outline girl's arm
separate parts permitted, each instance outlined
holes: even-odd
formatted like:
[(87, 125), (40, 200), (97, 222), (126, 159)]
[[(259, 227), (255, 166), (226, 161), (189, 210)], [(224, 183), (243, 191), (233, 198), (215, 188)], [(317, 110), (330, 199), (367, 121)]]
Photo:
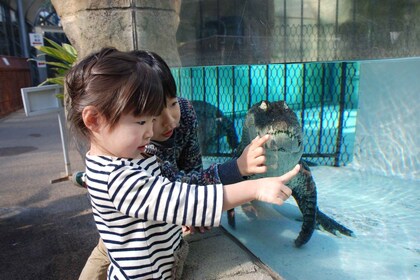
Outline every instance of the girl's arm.
[(237, 183), (246, 179), (245, 176), (267, 172), (267, 168), (265, 165), (265, 158), (263, 145), (269, 140), (269, 136), (266, 135), (262, 137), (256, 137), (244, 150), (238, 159), (231, 160), (221, 164), (213, 164), (206, 169), (201, 169), (198, 171), (185, 172), (184, 170), (180, 170), (168, 162), (162, 163), (162, 175), (173, 181), (179, 181), (194, 184), (206, 185), (211, 184), (217, 184), (221, 183), (225, 185)]
[[(280, 205), (291, 195), (292, 191), (285, 185), (299, 170), (299, 164), (291, 171), (280, 177), (272, 177), (246, 181), (229, 185), (211, 185), (203, 186), (171, 182), (160, 176), (155, 177), (125, 164), (116, 166), (116, 168), (109, 177), (108, 194), (112, 202), (119, 211), (130, 216), (148, 220), (161, 221), (174, 224), (193, 226), (215, 226), (219, 225), (222, 211), (233, 208), (249, 201), (257, 200)], [(145, 159), (143, 166), (149, 166), (149, 170), (153, 173), (159, 169), (158, 164), (150, 165), (154, 158)]]
[(264, 145), (270, 138), (269, 134), (262, 137), (258, 136), (249, 143), (243, 150), (241, 154), (238, 158), (224, 163), (218, 166), (218, 173), (220, 180), (222, 184), (231, 184), (243, 181), (249, 176), (256, 174), (266, 173), (267, 169), (265, 162), (265, 152)]
[(182, 134), (183, 138), (175, 137), (175, 148), (181, 148), (179, 156), (176, 160), (176, 165), (172, 162), (166, 159), (164, 149), (159, 152), (163, 162), (161, 165), (163, 175), (173, 181), (179, 181), (202, 185), (215, 184), (221, 183), (225, 185), (240, 182), (246, 179), (247, 176), (266, 172), (264, 150), (263, 145), (269, 140), (268, 136), (254, 139), (248, 146), (241, 148), (242, 154), (237, 158), (225, 162), (221, 164), (213, 164), (206, 169), (202, 169), (202, 162), (197, 130), (198, 126), (198, 122), (196, 114), (192, 105), (188, 100), (180, 97), (178, 100), (181, 112), (181, 117), (180, 126), (176, 132)]

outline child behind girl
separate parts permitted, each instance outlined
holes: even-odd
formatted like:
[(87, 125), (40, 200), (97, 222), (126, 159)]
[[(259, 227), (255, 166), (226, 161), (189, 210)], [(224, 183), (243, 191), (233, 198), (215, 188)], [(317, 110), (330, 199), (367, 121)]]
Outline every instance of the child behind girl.
[(95, 54), (88, 56), (72, 68), (66, 76), (66, 87), (68, 95), (68, 117), (72, 130), (76, 136), (90, 143), (90, 148), (86, 155), (86, 166), (87, 182), (95, 223), (107, 249), (111, 262), (108, 272), (108, 279), (171, 279), (179, 277), (182, 268), (176, 264), (177, 256), (182, 250), (183, 244), (180, 226), (219, 226), (222, 211), (255, 199), (280, 205), (291, 195), (291, 190), (284, 184), (300, 170), (298, 166), (283, 176), (246, 181), (228, 185), (216, 184), (205, 186), (170, 181), (162, 176), (159, 164), (156, 157), (143, 154), (153, 135), (153, 122), (165, 106), (165, 100), (160, 79), (150, 66), (130, 54), (107, 48)]

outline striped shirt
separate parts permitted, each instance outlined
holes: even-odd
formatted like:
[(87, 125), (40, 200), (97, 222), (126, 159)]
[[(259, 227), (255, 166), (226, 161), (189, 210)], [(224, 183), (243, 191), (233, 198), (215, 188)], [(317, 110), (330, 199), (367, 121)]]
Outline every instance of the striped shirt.
[(126, 159), (103, 156), (94, 156), (86, 155), (86, 165), (87, 183), (91, 201), (94, 218), (99, 232), (107, 248), (111, 263), (108, 274), (108, 279), (171, 279), (171, 271), (174, 261), (174, 253), (180, 244), (181, 240), (181, 225), (198, 226), (219, 226), (222, 212), (223, 194), (222, 185), (218, 184), (202, 186), (170, 181), (160, 176), (161, 171), (155, 156), (139, 159)]

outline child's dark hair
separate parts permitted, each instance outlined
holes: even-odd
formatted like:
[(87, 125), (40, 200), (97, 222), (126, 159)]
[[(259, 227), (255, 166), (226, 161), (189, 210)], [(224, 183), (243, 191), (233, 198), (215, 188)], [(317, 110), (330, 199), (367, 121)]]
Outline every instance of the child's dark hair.
[(66, 102), (66, 106), (68, 110), (68, 117), (72, 130), (80, 137), (85, 140), (89, 140), (90, 133), (84, 124), (82, 116), (83, 109), (87, 106), (94, 106), (100, 114), (104, 116), (112, 129), (118, 121), (122, 114), (132, 113), (135, 116), (144, 115), (155, 116), (159, 115), (165, 106), (165, 97), (163, 93), (161, 80), (158, 74), (147, 63), (127, 52), (122, 52), (112, 48), (104, 48), (99, 52), (89, 55), (73, 67), (66, 75), (65, 84), (67, 97)]
[(150, 51), (140, 50), (135, 50), (130, 52), (146, 63), (155, 70), (158, 74), (161, 80), (165, 97), (169, 97), (172, 98), (177, 97), (177, 89), (175, 80), (169, 67), (162, 57), (155, 53)]

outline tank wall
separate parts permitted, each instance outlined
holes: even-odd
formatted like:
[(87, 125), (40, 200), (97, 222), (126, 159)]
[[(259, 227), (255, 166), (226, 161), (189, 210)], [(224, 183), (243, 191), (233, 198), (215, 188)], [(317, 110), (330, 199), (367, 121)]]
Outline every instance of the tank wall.
[(420, 94), (420, 58), (371, 61), (360, 62), (359, 107), (356, 129), (356, 134), (353, 167), (389, 176), (396, 176), (410, 179), (419, 180), (419, 151), (420, 143), (419, 136), (420, 104), (419, 100)]

